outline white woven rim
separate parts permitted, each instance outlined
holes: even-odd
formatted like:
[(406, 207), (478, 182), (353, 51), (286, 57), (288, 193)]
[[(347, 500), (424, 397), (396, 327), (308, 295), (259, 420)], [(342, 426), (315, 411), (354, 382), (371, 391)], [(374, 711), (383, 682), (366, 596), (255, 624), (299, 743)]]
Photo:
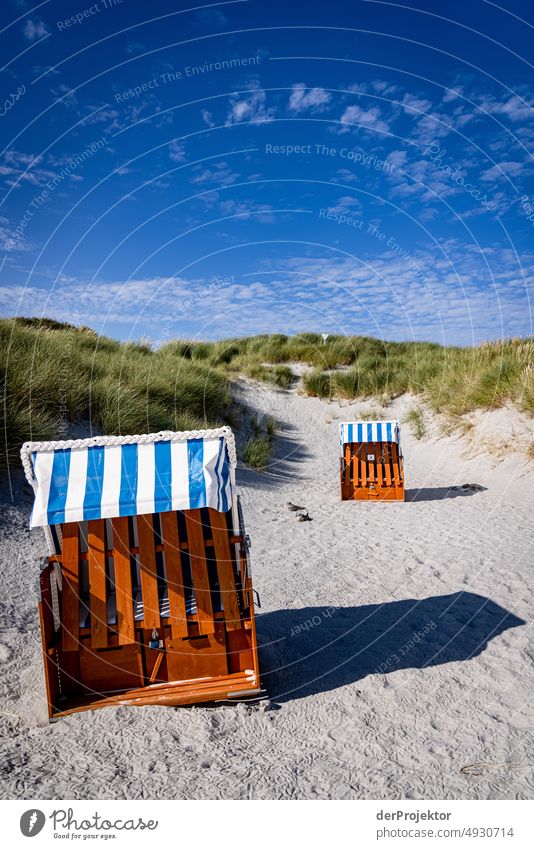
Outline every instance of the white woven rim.
[(33, 488), (35, 481), (33, 472), (32, 453), (37, 451), (49, 451), (58, 449), (114, 446), (132, 444), (148, 444), (162, 441), (181, 442), (197, 438), (215, 438), (224, 437), (227, 443), (229, 460), (232, 472), (234, 472), (237, 462), (237, 458), (234, 434), (229, 425), (218, 428), (178, 432), (168, 431), (161, 431), (157, 433), (137, 435), (115, 436), (97, 436), (84, 439), (60, 440), (37, 442), (25, 442), (21, 448), (20, 455), (26, 478)]

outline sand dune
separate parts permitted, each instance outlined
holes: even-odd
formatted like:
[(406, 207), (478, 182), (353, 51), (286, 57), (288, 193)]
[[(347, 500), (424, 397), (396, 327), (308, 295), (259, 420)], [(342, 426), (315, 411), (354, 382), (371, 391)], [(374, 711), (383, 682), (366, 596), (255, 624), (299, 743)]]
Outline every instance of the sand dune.
[[(340, 503), (338, 490), (337, 421), (351, 418), (366, 405), (329, 403), (243, 381), (240, 392), (258, 416), (275, 416), (280, 428), (272, 463), (264, 474), (240, 468), (238, 478), (252, 550), (254, 582), (262, 601), (258, 624), (264, 682), (271, 700), (256, 707), (108, 709), (70, 717), (48, 726), (46, 719), (36, 604), (37, 558), (45, 552), (44, 539), (27, 531), (29, 502), (19, 477), (14, 480), (15, 503), (4, 492), (1, 557), (0, 718), (2, 727), (0, 795), (5, 798), (532, 798), (534, 789), (533, 703), (534, 655), (529, 643), (532, 615), (532, 514), (534, 491), (524, 457), (499, 440), (499, 454), (493, 454), (475, 438), (480, 427), (488, 440), (487, 419), (479, 415), (468, 437), (441, 437), (435, 422), (428, 420), (428, 436), (418, 442), (403, 428), (407, 504)], [(285, 502), (306, 506), (313, 521), (300, 523)], [(397, 399), (387, 413), (401, 416), (411, 399)], [(478, 484), (483, 490), (451, 489), (467, 482)]]

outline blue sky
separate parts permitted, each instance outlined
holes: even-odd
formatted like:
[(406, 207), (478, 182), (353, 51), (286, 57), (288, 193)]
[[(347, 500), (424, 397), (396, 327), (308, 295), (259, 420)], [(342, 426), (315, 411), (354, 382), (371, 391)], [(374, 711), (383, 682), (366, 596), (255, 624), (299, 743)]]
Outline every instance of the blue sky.
[(217, 338), (258, 333), (311, 331), (366, 334), (393, 340), (425, 339), (460, 345), (530, 333), (534, 248), (533, 122), (532, 7), (526, 2), (437, 2), (413, 0), (419, 7), (372, 0), (314, 3), (244, 0), (209, 5), (125, 0), (3, 1), (0, 16), (2, 62), (0, 192), (0, 309), (3, 315), (43, 315), (93, 326), (102, 333), (124, 339), (150, 337), (156, 345), (174, 337)]

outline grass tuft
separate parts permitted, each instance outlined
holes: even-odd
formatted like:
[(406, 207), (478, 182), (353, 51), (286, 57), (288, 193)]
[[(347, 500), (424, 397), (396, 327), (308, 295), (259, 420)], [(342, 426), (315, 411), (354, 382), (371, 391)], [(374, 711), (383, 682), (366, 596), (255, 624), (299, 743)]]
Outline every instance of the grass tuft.
[(272, 447), (270, 439), (264, 436), (259, 436), (250, 438), (245, 445), (243, 453), (243, 458), (246, 463), (253, 468), (260, 470), (266, 467), (270, 456)]
[(331, 396), (331, 379), (329, 374), (319, 370), (315, 370), (309, 373), (304, 374), (302, 379), (305, 392), (309, 396), (323, 398)]
[(416, 407), (407, 412), (404, 421), (409, 425), (413, 435), (414, 435), (417, 440), (421, 440), (426, 434), (426, 429), (423, 411), (420, 407)]

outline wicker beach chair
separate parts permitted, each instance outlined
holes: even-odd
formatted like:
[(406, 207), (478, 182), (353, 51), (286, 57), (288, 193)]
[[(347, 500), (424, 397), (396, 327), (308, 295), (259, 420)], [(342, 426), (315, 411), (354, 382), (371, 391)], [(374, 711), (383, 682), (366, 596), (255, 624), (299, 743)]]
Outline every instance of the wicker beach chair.
[(404, 478), (403, 459), (400, 443), (400, 427), (398, 421), (358, 421), (340, 423), (340, 447), (341, 451), (340, 466), (341, 500), (404, 501)]
[(210, 430), (24, 444), (21, 453), (24, 469), (35, 495), (30, 527), (43, 527), (50, 551), (40, 575), (40, 617), (48, 706), (51, 719), (82, 710), (115, 705), (174, 705), (261, 697), (248, 543), (235, 484), (236, 451), (232, 430), (226, 427)]

